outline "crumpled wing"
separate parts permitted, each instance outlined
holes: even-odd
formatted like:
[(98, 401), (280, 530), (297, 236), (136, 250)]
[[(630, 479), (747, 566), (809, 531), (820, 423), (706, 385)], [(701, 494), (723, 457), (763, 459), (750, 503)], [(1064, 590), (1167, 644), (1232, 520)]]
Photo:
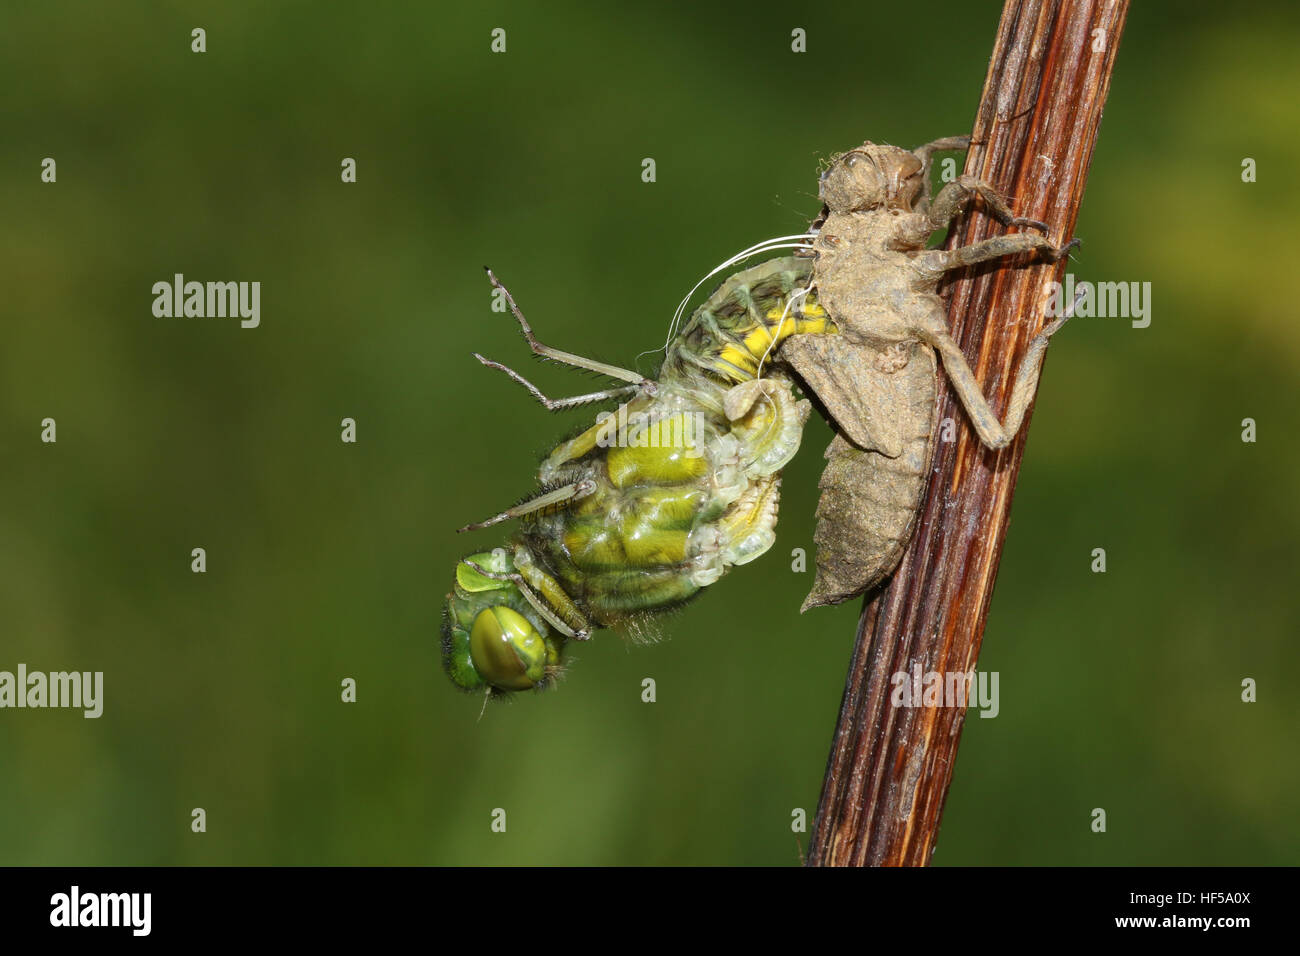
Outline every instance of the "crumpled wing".
[(928, 481), (936, 430), (936, 366), (933, 352), (923, 347), (913, 351), (907, 365), (888, 375), (875, 367), (875, 350), (821, 345), (835, 335), (806, 336), (785, 343), (796, 344), (794, 360), (808, 367), (801, 375), (835, 419), (837, 433), (825, 453), (827, 463), (821, 478), (815, 535), (817, 572), (814, 585), (801, 610), (845, 601), (863, 594), (895, 570), (913, 532), (920, 501)]
[(795, 335), (781, 345), (780, 358), (792, 366), (830, 415), (837, 430), (860, 449), (877, 452), (888, 458), (897, 458), (903, 451), (906, 427), (903, 411), (910, 405), (905, 390), (911, 382), (910, 375), (885, 373), (876, 367), (872, 350), (850, 343), (838, 334)]

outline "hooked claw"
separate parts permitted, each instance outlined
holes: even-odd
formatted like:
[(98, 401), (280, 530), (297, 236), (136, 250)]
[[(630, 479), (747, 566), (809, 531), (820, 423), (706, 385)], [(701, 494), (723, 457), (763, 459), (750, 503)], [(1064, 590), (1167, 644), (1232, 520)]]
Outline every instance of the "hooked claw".
[(1081, 246), (1081, 238), (1075, 237), (1062, 246), (1058, 247), (1053, 258), (1057, 261), (1068, 256), (1071, 250), (1077, 247)]

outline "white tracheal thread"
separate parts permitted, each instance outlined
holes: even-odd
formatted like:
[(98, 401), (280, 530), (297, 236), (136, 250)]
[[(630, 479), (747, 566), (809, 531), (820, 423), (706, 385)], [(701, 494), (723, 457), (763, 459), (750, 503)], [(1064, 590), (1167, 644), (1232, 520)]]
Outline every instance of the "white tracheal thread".
[[(760, 361), (754, 379), (760, 381), (764, 366), (767, 362), (772, 350), (778, 341), (785, 322), (796, 299), (802, 298), (811, 292), (812, 286), (810, 285), (800, 290), (794, 291), (789, 295), (784, 309), (775, 331), (769, 333), (771, 340)], [(776, 426), (776, 416), (769, 424), (762, 437), (763, 442), (767, 440)], [(762, 399), (773, 406), (773, 411), (779, 414), (779, 409), (770, 396), (764, 395)]]
[[(733, 256), (713, 269), (700, 280), (681, 301), (675, 311), (663, 348), (665, 355), (678, 329), (686, 307), (692, 297), (706, 281), (718, 273), (752, 256), (781, 249), (808, 249), (816, 233), (803, 233), (768, 239), (754, 245)], [(637, 356), (649, 354), (644, 352)]]
[(761, 378), (764, 367), (768, 360), (773, 349), (780, 339), (786, 319), (796, 299), (802, 298), (809, 294), (812, 288), (811, 285), (793, 292), (787, 297), (787, 301), (781, 317), (776, 328), (775, 332), (769, 332), (770, 342), (759, 363), (755, 378)]

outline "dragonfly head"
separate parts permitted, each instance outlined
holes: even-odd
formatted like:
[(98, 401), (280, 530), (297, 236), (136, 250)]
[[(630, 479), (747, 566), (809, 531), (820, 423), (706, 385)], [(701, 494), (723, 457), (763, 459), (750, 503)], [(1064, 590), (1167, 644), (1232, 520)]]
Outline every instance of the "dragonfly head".
[(452, 681), (467, 692), (490, 688), (495, 694), (544, 687), (560, 670), (560, 643), (549, 636), (549, 628), (512, 583), (483, 574), (473, 566), (498, 575), (513, 572), (513, 564), (503, 550), (470, 555), (457, 564), (454, 591), (448, 595), (442, 630), (443, 665)]
[(922, 160), (911, 152), (897, 147), (868, 142), (837, 157), (822, 174), (819, 189), (820, 197), (834, 215), (885, 207), (910, 213), (924, 189)]

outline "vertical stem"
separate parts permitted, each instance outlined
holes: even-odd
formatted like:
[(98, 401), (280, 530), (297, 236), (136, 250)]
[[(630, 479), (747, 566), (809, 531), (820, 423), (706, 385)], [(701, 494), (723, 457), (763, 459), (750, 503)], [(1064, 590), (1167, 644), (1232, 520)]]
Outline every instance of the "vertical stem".
[[(864, 605), (809, 851), (809, 865), (926, 865), (931, 858), (965, 717), (965, 708), (895, 708), (890, 701), (894, 673), (966, 673), (975, 670), (1030, 418), (1012, 445), (998, 453), (983, 449), (950, 390), (941, 382), (941, 416), (959, 423), (958, 440), (938, 443), (932, 480), (911, 542), (894, 577)], [(1073, 234), (1129, 0), (1006, 0), (973, 131), (965, 172), (983, 178), (1009, 199), (1015, 214), (1047, 222), (1050, 236), (1059, 243)], [(962, 272), (950, 285), (950, 326), (995, 409), (1003, 414), (1021, 355), (1042, 324), (1046, 284), (1063, 276), (1066, 262), (1010, 268), (993, 263)], [(978, 212), (950, 233), (948, 247), (984, 239), (1002, 228)]]

